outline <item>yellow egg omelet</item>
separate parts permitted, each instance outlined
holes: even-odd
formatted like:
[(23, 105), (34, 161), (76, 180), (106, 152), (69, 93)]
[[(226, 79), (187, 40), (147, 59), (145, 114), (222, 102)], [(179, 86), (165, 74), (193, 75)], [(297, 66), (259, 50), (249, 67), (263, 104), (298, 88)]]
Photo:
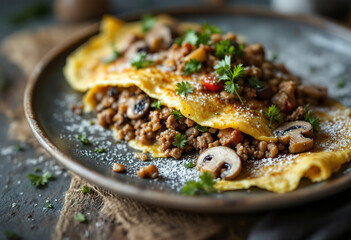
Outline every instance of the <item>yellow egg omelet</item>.
[[(101, 60), (111, 52), (110, 42), (116, 43), (116, 49), (122, 48), (128, 32), (141, 33), (140, 23), (127, 23), (106, 15), (102, 23), (100, 34), (93, 37), (69, 56), (64, 71), (65, 77), (74, 90), (86, 92), (84, 100), (86, 110), (90, 111), (96, 108), (95, 93), (101, 88), (108, 86), (114, 86), (125, 87), (136, 86), (152, 98), (161, 100), (163, 105), (179, 110), (185, 116), (200, 125), (219, 129), (234, 128), (256, 139), (275, 143), (277, 139), (269, 125), (269, 120), (264, 116), (268, 106), (257, 100), (247, 100), (244, 106), (239, 102), (229, 104), (219, 100), (218, 93), (210, 92), (194, 91), (191, 95), (183, 96), (176, 94), (175, 89), (178, 82), (187, 81), (197, 89), (198, 79), (202, 77), (199, 73), (189, 76), (185, 76), (170, 72), (166, 72), (157, 67), (149, 67), (141, 69), (136, 69), (129, 67), (120, 67), (126, 64), (122, 59), (110, 64), (102, 64)], [(343, 163), (348, 162), (351, 158), (351, 110), (330, 99), (324, 105), (312, 108), (320, 120), (320, 131), (314, 136), (315, 144), (311, 151), (298, 154), (280, 154), (276, 157), (257, 160), (249, 160), (243, 165), (243, 169), (238, 177), (232, 181), (219, 180), (214, 188), (224, 191), (239, 189), (247, 189), (253, 186), (275, 192), (282, 193), (295, 190), (301, 179), (305, 177), (315, 181), (320, 181), (328, 179), (332, 173), (337, 171)], [(131, 145), (136, 148), (150, 152), (157, 157), (162, 157), (157, 145), (143, 146), (132, 140)], [(166, 23), (174, 20), (166, 16), (158, 16), (157, 21)], [(197, 24), (181, 23), (184, 28), (197, 28)]]

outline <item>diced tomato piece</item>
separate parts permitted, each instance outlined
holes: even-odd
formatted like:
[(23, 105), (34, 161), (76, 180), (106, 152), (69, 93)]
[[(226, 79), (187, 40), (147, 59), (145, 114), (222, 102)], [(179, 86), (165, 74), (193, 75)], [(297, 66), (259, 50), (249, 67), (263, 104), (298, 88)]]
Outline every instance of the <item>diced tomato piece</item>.
[(213, 92), (216, 91), (221, 91), (223, 88), (223, 84), (221, 83), (217, 83), (217, 79), (216, 75), (212, 74), (208, 74), (204, 77), (203, 81), (204, 85), (208, 90)]

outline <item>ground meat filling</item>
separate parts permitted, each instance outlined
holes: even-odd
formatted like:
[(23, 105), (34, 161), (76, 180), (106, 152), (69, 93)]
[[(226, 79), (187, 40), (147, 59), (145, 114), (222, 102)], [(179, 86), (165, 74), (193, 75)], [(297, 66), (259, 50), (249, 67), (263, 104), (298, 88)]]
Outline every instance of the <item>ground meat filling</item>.
[[(162, 152), (168, 157), (172, 157), (179, 159), (183, 153), (195, 151), (199, 151), (200, 153), (209, 148), (217, 146), (226, 146), (235, 149), (243, 161), (245, 161), (250, 158), (260, 159), (266, 157), (274, 157), (280, 152), (286, 150), (283, 145), (254, 140), (253, 138), (234, 129), (220, 129), (210, 128), (205, 132), (201, 132), (196, 128), (197, 124), (192, 120), (183, 116), (180, 120), (176, 120), (173, 114), (174, 110), (163, 105), (159, 110), (148, 106), (144, 114), (132, 119), (127, 114), (130, 109), (140, 112), (144, 111), (145, 104), (142, 104), (135, 108), (136, 105), (130, 104), (131, 100), (142, 98), (150, 102), (156, 101), (147, 96), (139, 89), (135, 87), (127, 88), (120, 88), (112, 87), (110, 88), (103, 88), (96, 94), (95, 99), (97, 103), (96, 108), (98, 123), (105, 128), (116, 127), (116, 137), (120, 140), (124, 140), (129, 141), (134, 139), (142, 144), (147, 145), (158, 144)], [(174, 146), (175, 136), (179, 133), (185, 135), (187, 141), (184, 147), (180, 148)], [(293, 115), (299, 116), (300, 112), (294, 113)]]

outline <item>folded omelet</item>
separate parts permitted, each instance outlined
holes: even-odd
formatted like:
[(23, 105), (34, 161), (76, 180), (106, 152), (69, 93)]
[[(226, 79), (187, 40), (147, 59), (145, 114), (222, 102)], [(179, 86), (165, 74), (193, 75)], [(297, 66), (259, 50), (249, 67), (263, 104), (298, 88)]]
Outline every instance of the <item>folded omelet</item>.
[[(184, 96), (175, 93), (177, 83), (188, 81), (196, 89), (200, 88), (198, 79), (203, 77), (201, 73), (186, 76), (154, 66), (138, 69), (127, 66), (122, 57), (109, 65), (100, 61), (111, 53), (111, 43), (114, 43), (116, 49), (123, 49), (129, 33), (141, 34), (141, 28), (138, 22), (127, 23), (107, 15), (103, 20), (101, 27), (101, 32), (76, 50), (67, 58), (67, 62), (64, 68), (64, 75), (73, 89), (82, 92), (87, 92), (84, 98), (85, 111), (93, 111), (97, 105), (95, 94), (102, 88), (110, 86), (127, 87), (136, 86), (151, 98), (162, 101), (162, 105), (179, 110), (182, 115), (194, 121), (199, 125), (219, 129), (225, 129), (230, 128), (239, 130), (243, 133), (255, 139), (274, 143), (279, 140), (272, 130), (277, 124), (270, 127), (270, 123), (265, 114), (269, 107), (266, 102), (254, 99), (246, 99), (244, 105), (237, 101), (233, 103), (221, 101), (218, 93), (209, 91), (195, 91), (191, 94)], [(246, 161), (239, 176), (233, 180), (219, 180), (215, 186), (216, 189), (223, 191), (239, 189), (247, 189), (254, 186), (271, 191), (281, 193), (295, 190), (303, 176), (314, 181), (321, 181), (329, 178), (333, 172), (338, 171), (343, 163), (348, 162), (351, 158), (351, 110), (332, 100), (327, 100), (324, 104), (317, 107), (312, 107), (313, 112), (320, 120), (320, 130), (314, 135), (314, 147), (310, 151), (296, 154), (285, 153), (271, 158), (264, 158), (257, 160), (250, 159)], [(144, 145), (133, 140), (129, 142), (133, 147), (147, 151), (157, 157), (164, 156), (157, 145)], [(157, 22), (166, 24), (175, 21), (167, 16), (157, 16)], [(179, 23), (180, 27), (186, 29), (190, 28), (199, 29), (198, 25), (190, 23)]]

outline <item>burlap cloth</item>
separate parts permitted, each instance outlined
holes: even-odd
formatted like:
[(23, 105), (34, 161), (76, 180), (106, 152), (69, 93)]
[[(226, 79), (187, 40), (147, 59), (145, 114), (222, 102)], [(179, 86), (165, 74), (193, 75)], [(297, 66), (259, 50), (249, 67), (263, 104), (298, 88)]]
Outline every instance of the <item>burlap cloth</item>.
[[(251, 227), (258, 217), (257, 215), (218, 215), (200, 214), (184, 212), (150, 206), (112, 193), (90, 184), (71, 172), (71, 184), (65, 195), (64, 205), (53, 235), (53, 239), (154, 239), (245, 239), (248, 235)], [(25, 76), (21, 81), (16, 81), (16, 92), (8, 92), (13, 95), (11, 103), (6, 103), (0, 107), (11, 120), (10, 135), (16, 139), (37, 147), (38, 151), (43, 151), (34, 138), (24, 117), (22, 99), (19, 95), (23, 93), (26, 79), (44, 54), (54, 46), (63, 41), (69, 36), (85, 27), (83, 24), (74, 26), (58, 26), (41, 28), (34, 31), (24, 31), (18, 32), (4, 39), (1, 45), (2, 53), (22, 70)], [(78, 212), (86, 213), (87, 223), (77, 223), (73, 217)], [(84, 185), (90, 186), (93, 190), (88, 194), (82, 195), (81, 190)]]

